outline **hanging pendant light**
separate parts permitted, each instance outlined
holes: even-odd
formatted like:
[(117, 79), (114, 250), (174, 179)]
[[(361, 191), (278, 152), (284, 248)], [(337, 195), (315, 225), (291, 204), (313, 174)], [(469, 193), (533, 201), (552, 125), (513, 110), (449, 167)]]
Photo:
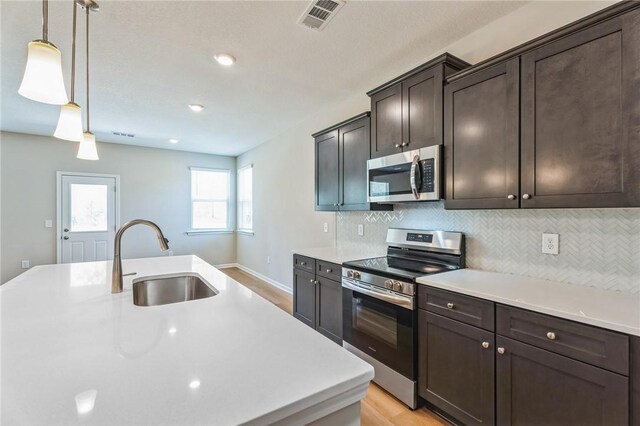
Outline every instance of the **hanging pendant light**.
[(61, 106), (59, 120), (56, 129), (54, 133), (54, 137), (61, 139), (78, 142), (82, 141), (83, 137), (82, 116), (82, 112), (80, 106), (75, 103), (75, 69), (76, 47), (76, 32), (77, 6), (74, 0), (72, 1), (73, 7), (72, 52), (71, 75), (71, 98), (69, 103)]
[(77, 156), (78, 159), (91, 160), (97, 160), (99, 159), (96, 145), (95, 136), (90, 129), (90, 108), (89, 87), (90, 89), (89, 80), (89, 17), (90, 7), (85, 5), (86, 17), (86, 78), (87, 84), (86, 91), (87, 99), (86, 110), (87, 130), (83, 133), (83, 138), (80, 143)]
[(61, 54), (60, 50), (54, 45), (48, 41), (48, 0), (43, 0), (43, 38), (38, 40), (31, 41), (28, 45), (28, 53), (27, 62), (22, 82), (18, 91), (23, 96), (29, 99), (40, 102), (50, 104), (63, 105), (68, 102), (62, 71)]

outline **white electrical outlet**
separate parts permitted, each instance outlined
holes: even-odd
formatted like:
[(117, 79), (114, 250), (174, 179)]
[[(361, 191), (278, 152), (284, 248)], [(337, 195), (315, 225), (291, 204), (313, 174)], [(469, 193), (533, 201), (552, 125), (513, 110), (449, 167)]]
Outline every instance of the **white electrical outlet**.
[(174, 254), (173, 250), (169, 250), (168, 252), (168, 256), (173, 256)]
[(325, 222), (323, 225), (323, 229), (324, 233), (328, 233), (328, 223)]
[(30, 268), (30, 261), (28, 260), (23, 260), (22, 259), (21, 264), (22, 269), (26, 269)]
[(271, 262), (271, 257), (269, 256), (267, 256), (267, 264), (270, 264)]
[(546, 254), (559, 255), (559, 234), (552, 234), (542, 233), (542, 253)]
[(358, 224), (358, 235), (360, 236), (364, 236), (364, 225), (362, 224)]
[(45, 228), (52, 228), (52, 221), (51, 219), (47, 219), (46, 221), (45, 219)]

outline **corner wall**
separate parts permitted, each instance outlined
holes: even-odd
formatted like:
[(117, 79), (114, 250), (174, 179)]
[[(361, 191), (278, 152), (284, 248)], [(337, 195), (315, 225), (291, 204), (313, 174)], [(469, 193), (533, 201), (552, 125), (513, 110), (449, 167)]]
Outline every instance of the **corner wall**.
[[(132, 219), (143, 218), (156, 222), (170, 241), (170, 247), (174, 255), (195, 254), (212, 264), (235, 263), (235, 237), (234, 233), (190, 236), (185, 235), (190, 226), (190, 166), (231, 169), (231, 217), (235, 219), (235, 201), (236, 158), (104, 143), (98, 143), (99, 161), (76, 160), (77, 144), (48, 137), (2, 132), (0, 136), (1, 226), (2, 284), (24, 271), (21, 267), (21, 259), (30, 259), (31, 266), (56, 263), (56, 227), (44, 228), (44, 221), (49, 218), (56, 222), (56, 171), (120, 174), (120, 224)], [(153, 231), (144, 227), (133, 227), (123, 236), (123, 258), (162, 256), (167, 254), (160, 251)]]

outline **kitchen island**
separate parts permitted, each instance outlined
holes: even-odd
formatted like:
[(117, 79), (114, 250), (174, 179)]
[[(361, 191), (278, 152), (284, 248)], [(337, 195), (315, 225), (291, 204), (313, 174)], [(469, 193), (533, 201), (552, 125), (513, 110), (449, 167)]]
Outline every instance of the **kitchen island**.
[[(0, 287), (1, 319), (1, 424), (201, 424), (220, 425), (243, 424), (359, 424), (361, 401), (373, 376), (372, 367), (195, 256), (123, 260), (123, 273), (137, 272), (135, 276), (124, 276), (124, 293), (111, 294), (111, 262), (37, 266)], [(159, 306), (142, 307), (133, 305), (132, 282), (143, 277), (176, 273), (196, 273), (219, 293), (213, 297)]]

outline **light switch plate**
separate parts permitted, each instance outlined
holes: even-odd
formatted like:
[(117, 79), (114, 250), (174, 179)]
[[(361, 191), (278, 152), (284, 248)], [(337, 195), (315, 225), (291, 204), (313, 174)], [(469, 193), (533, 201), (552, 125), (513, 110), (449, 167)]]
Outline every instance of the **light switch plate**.
[(323, 225), (323, 229), (324, 233), (328, 233), (328, 223), (325, 222)]
[(546, 254), (559, 255), (559, 234), (542, 233), (542, 253)]
[(52, 221), (51, 219), (47, 219), (46, 221), (45, 219), (45, 227), (48, 228), (52, 228)]
[(358, 235), (360, 236), (364, 236), (364, 225), (362, 224), (358, 224)]

